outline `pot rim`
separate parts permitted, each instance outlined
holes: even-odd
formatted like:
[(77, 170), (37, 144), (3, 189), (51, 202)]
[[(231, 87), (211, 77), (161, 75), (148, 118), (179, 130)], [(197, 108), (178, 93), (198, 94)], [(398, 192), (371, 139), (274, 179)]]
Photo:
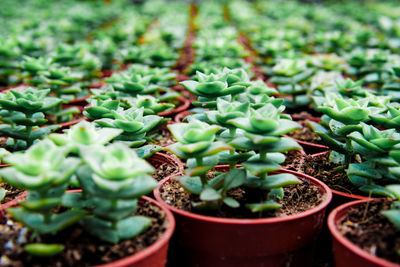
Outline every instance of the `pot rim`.
[(175, 164), (177, 167), (177, 173), (175, 174), (169, 175), (172, 176), (182, 174), (184, 170), (184, 166), (182, 162), (177, 158), (175, 158), (169, 155), (164, 153), (157, 152), (145, 160), (152, 159), (156, 161), (164, 162), (170, 164)]
[(172, 206), (166, 203), (161, 197), (159, 189), (161, 187), (169, 180), (173, 177), (168, 177), (164, 179), (160, 182), (160, 186), (154, 189), (153, 193), (157, 201), (162, 205), (166, 207), (175, 213), (179, 215), (202, 221), (204, 221), (212, 223), (236, 225), (251, 225), (270, 224), (279, 223), (301, 219), (310, 216), (319, 212), (326, 209), (332, 198), (332, 193), (328, 186), (322, 182), (308, 175), (301, 173), (285, 169), (281, 169), (276, 172), (281, 173), (289, 173), (306, 179), (311, 181), (314, 185), (318, 185), (320, 187), (320, 191), (326, 191), (321, 195), (325, 197), (319, 205), (304, 212), (293, 215), (283, 217), (265, 218), (240, 219), (228, 218), (223, 218), (201, 215), (179, 209)]
[(164, 111), (157, 114), (160, 116), (167, 116), (177, 114), (186, 110), (190, 107), (191, 103), (191, 101), (183, 97), (180, 96), (175, 98), (177, 100), (182, 104), (177, 107), (170, 110)]
[(379, 266), (392, 267), (399, 267), (400, 265), (389, 261), (385, 259), (375, 256), (362, 249), (353, 243), (339, 232), (337, 228), (337, 222), (342, 219), (349, 209), (353, 207), (363, 203), (377, 201), (377, 199), (368, 199), (366, 200), (360, 200), (349, 202), (339, 206), (332, 210), (328, 217), (327, 224), (330, 231), (334, 239), (347, 249), (351, 251), (358, 256), (375, 264)]
[[(166, 230), (159, 238), (156, 242), (134, 254), (125, 257), (118, 260), (103, 264), (94, 266), (101, 267), (121, 267), (130, 266), (143, 260), (151, 255), (155, 253), (169, 242), (175, 229), (176, 224), (175, 219), (171, 211), (159, 203), (155, 200), (147, 196), (143, 196), (140, 198), (145, 200), (160, 208), (165, 214), (168, 222), (168, 226)], [(5, 209), (18, 204), (18, 201), (15, 201), (12, 205), (4, 206), (6, 204), (0, 205), (0, 216)], [(73, 190), (68, 190), (67, 193), (76, 193), (81, 192), (81, 189), (77, 189)], [(20, 200), (26, 197), (27, 193), (25, 190), (24, 196), (17, 200)]]

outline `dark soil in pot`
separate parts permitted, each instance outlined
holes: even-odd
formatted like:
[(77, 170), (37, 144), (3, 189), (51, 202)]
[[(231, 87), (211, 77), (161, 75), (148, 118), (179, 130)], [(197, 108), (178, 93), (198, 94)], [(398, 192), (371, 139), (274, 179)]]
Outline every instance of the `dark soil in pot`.
[(373, 255), (378, 257), (383, 258), (395, 263), (400, 264), (400, 255), (396, 252), (400, 250), (400, 229), (396, 228), (388, 219), (381, 215), (381, 211), (389, 209), (391, 202), (390, 200), (381, 200), (367, 203), (363, 203), (351, 209), (346, 216), (337, 226), (339, 232), (359, 247)]
[(7, 203), (8, 202), (14, 199), (18, 196), (22, 194), (25, 191), (20, 189), (12, 187), (12, 186), (5, 182), (1, 182), (3, 183), (0, 183), (0, 188), (4, 188), (6, 190), (6, 194), (2, 201), (1, 199), (1, 204)]
[(150, 142), (160, 146), (167, 146), (171, 144), (176, 143), (176, 141), (168, 129), (163, 127), (155, 136), (152, 136), (152, 141)]
[(334, 163), (329, 160), (329, 153), (324, 153), (326, 154), (318, 156), (306, 155), (304, 157), (304, 162), (301, 167), (300, 171), (304, 173), (320, 180), (326, 184), (332, 189), (349, 194), (367, 196), (368, 194), (359, 190), (356, 186), (352, 184), (348, 178), (347, 174), (343, 165), (338, 163)]
[(32, 232), (27, 230), (8, 216), (1, 218), (0, 231), (0, 244), (1, 258), (0, 263), (2, 267), (9, 266), (89, 266), (107, 263), (132, 255), (156, 242), (166, 230), (168, 225), (164, 212), (158, 207), (144, 200), (140, 200), (140, 207), (137, 214), (146, 216), (152, 218), (152, 224), (144, 233), (132, 239), (123, 241), (117, 244), (113, 244), (102, 241), (88, 234), (79, 226), (73, 226), (62, 231), (55, 235), (50, 235), (42, 236), (42, 242), (54, 243), (56, 241), (66, 245), (64, 251), (57, 255), (49, 258), (34, 258), (22, 250), (28, 239), (32, 239)]
[(300, 168), (303, 162), (304, 156), (304, 151), (294, 150), (292, 150), (285, 154), (286, 156), (286, 158), (282, 165), (284, 168), (292, 170), (296, 170)]
[(166, 162), (156, 166), (156, 170), (154, 174), (152, 175), (155, 180), (160, 181), (165, 178), (173, 174), (180, 172), (179, 167), (176, 165), (171, 164), (168, 162)]
[(299, 129), (298, 129), (287, 134), (289, 136), (297, 140), (308, 142), (316, 144), (324, 144), (321, 139), (312, 129), (308, 124), (306, 120), (301, 120), (299, 121), (295, 121), (300, 124), (303, 128)]
[(283, 200), (278, 202), (283, 206), (275, 211), (268, 211), (261, 213), (253, 213), (243, 206), (245, 204), (258, 202), (262, 199), (266, 199), (266, 191), (255, 189), (242, 188), (242, 187), (233, 189), (227, 194), (241, 203), (241, 207), (235, 209), (229, 208), (225, 205), (222, 206), (220, 210), (210, 210), (202, 211), (194, 209), (191, 203), (199, 201), (199, 195), (190, 194), (183, 189), (178, 181), (174, 180), (171, 180), (160, 189), (162, 198), (170, 205), (183, 210), (199, 214), (216, 217), (231, 218), (265, 218), (272, 217), (287, 216), (303, 212), (316, 206), (322, 201), (318, 187), (313, 185), (306, 181), (298, 185), (288, 186), (284, 188), (285, 195)]

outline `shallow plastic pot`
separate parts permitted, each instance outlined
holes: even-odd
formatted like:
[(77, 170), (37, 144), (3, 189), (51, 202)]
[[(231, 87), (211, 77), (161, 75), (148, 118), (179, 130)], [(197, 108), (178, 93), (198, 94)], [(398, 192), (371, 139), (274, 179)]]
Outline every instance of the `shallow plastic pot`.
[[(161, 164), (166, 163), (169, 165), (174, 166), (177, 170), (178, 171), (172, 175), (174, 176), (178, 174), (182, 174), (184, 170), (184, 168), (183, 164), (180, 160), (169, 155), (164, 153), (157, 152), (157, 153), (146, 159), (152, 166), (156, 168), (161, 165)], [(166, 176), (164, 179), (167, 178)]]
[(330, 148), (327, 146), (321, 144), (317, 144), (309, 142), (299, 140), (295, 139), (298, 144), (302, 147), (306, 154), (313, 154), (325, 152), (329, 150)]
[[(141, 198), (157, 206), (165, 213), (168, 223), (168, 227), (161, 237), (154, 243), (150, 246), (134, 254), (113, 262), (107, 263), (108, 264), (96, 265), (99, 267), (129, 267), (127, 266), (136, 267), (161, 267), (166, 265), (167, 259), (167, 254), (169, 242), (171, 238), (175, 228), (175, 220), (173, 214), (166, 208), (161, 205), (156, 201), (148, 197), (144, 196)], [(16, 201), (9, 205), (4, 205), (6, 204), (0, 206), (0, 216), (6, 213), (5, 209), (14, 206), (18, 205), (18, 202), (22, 200), (26, 197), (26, 193), (25, 195)], [(70, 190), (69, 193), (79, 192), (82, 190)]]
[[(306, 180), (319, 187), (321, 194), (324, 198), (321, 204), (312, 209), (292, 216), (273, 218), (247, 219), (236, 219), (222, 218), (200, 215), (178, 209), (169, 205), (161, 198), (159, 188), (154, 189), (154, 195), (161, 205), (170, 209), (175, 215), (177, 226), (172, 245), (179, 254), (171, 266), (230, 266), (311, 266), (314, 242), (322, 228), (324, 220), (325, 210), (331, 199), (332, 195), (328, 187), (321, 182), (315, 179), (296, 172), (284, 170), (278, 172), (291, 173), (302, 179)], [(169, 179), (165, 179), (160, 183), (162, 187)]]
[(379, 258), (365, 251), (353, 243), (345, 237), (338, 231), (337, 226), (343, 219), (345, 217), (349, 210), (354, 208), (361, 204), (370, 201), (368, 200), (360, 200), (347, 203), (336, 208), (329, 214), (328, 221), (328, 226), (331, 233), (333, 237), (333, 249), (335, 260), (335, 267), (354, 267), (358, 266), (367, 267), (400, 267), (400, 265), (393, 263), (381, 258)]

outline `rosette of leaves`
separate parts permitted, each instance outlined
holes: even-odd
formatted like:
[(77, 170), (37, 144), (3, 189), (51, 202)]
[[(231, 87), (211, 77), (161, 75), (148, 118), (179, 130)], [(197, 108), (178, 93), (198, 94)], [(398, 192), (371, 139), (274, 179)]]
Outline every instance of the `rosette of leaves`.
[(162, 42), (157, 42), (146, 45), (146, 48), (144, 58), (144, 63), (150, 66), (155, 67), (172, 67), (175, 63), (179, 55), (176, 51)]
[(113, 118), (105, 118), (96, 120), (93, 122), (102, 127), (119, 129), (123, 132), (116, 138), (116, 140), (127, 141), (130, 146), (138, 147), (146, 142), (145, 136), (146, 138), (147, 133), (165, 124), (169, 120), (163, 118), (156, 115), (144, 115), (144, 108), (136, 108), (132, 107), (132, 108), (125, 110), (112, 110)]
[(197, 71), (197, 77), (198, 81), (191, 80), (180, 82), (184, 87), (192, 93), (199, 96), (198, 101), (193, 103), (195, 105), (205, 107), (216, 107), (216, 98), (223, 96), (233, 96), (243, 92), (251, 85), (247, 73), (242, 69), (232, 70), (225, 68), (220, 72), (216, 74), (212, 73), (208, 75)]
[(136, 74), (142, 75), (143, 77), (147, 76), (151, 76), (150, 83), (152, 84), (156, 84), (160, 86), (167, 87), (173, 84), (174, 80), (176, 77), (176, 73), (167, 68), (150, 67), (146, 65), (143, 65), (135, 64), (131, 66), (130, 65), (129, 70), (130, 72)]
[(128, 104), (132, 107), (139, 108), (143, 108), (143, 115), (155, 115), (161, 112), (169, 110), (175, 107), (175, 105), (171, 103), (160, 102), (160, 99), (154, 97), (150, 95), (137, 95), (136, 97), (132, 98), (127, 98), (126, 100)]
[[(231, 141), (239, 135), (238, 130), (236, 126), (232, 124), (231, 120), (237, 118), (246, 117), (250, 106), (249, 102), (240, 102), (236, 101), (230, 102), (225, 100), (221, 98), (217, 98), (217, 106), (216, 110), (207, 111), (203, 114), (207, 117), (207, 122), (211, 124), (218, 125), (222, 127), (227, 130), (222, 132), (218, 137), (226, 142)], [(239, 153), (233, 150), (220, 152), (219, 155), (219, 163), (222, 164), (227, 163), (230, 165), (230, 169), (234, 169), (237, 163), (244, 161), (251, 157), (254, 153), (249, 152), (245, 152)]]
[(63, 199), (63, 204), (68, 207), (79, 208), (83, 208), (89, 211), (89, 215), (84, 217), (81, 221), (82, 226), (89, 232), (102, 240), (113, 243), (134, 237), (146, 230), (151, 225), (151, 219), (144, 216), (131, 215), (138, 210), (138, 199), (142, 196), (150, 192), (157, 186), (157, 182), (149, 175), (154, 172), (153, 167), (143, 160), (138, 157), (135, 152), (124, 145), (120, 143), (115, 143), (108, 146), (92, 146), (81, 150), (80, 154), (86, 164), (80, 167), (77, 172), (78, 179), (82, 187), (82, 193), (74, 194), (70, 194)]
[[(26, 227), (30, 229), (36, 234), (54, 234), (81, 219), (86, 213), (85, 211), (75, 208), (56, 213), (55, 210), (62, 202), (62, 198), (69, 184), (71, 178), (81, 161), (77, 158), (68, 158), (66, 157), (69, 152), (67, 148), (57, 146), (49, 140), (44, 140), (33, 145), (24, 152), (17, 152), (5, 158), (6, 162), (10, 163), (13, 166), (0, 169), (0, 176), (7, 182), (15, 187), (28, 190), (28, 195), (25, 201), (19, 203), (19, 207), (7, 209), (7, 212), (16, 220), (20, 222)], [(36, 237), (34, 241), (39, 243), (32, 243), (25, 246), (25, 250), (33, 255), (46, 256), (50, 256), (59, 253), (65, 247), (61, 244), (48, 244), (40, 243), (40, 238)]]
[(11, 90), (5, 94), (0, 94), (1, 120), (6, 123), (0, 125), (0, 134), (3, 136), (7, 136), (18, 141), (9, 140), (13, 143), (15, 149), (23, 147), (29, 147), (36, 140), (52, 132), (60, 127), (57, 125), (53, 125), (36, 129), (32, 131), (35, 127), (44, 125), (48, 122), (43, 113), (61, 104), (62, 100), (55, 97), (49, 97), (50, 90), (38, 90), (34, 88), (28, 88), (20, 92)]
[(381, 91), (381, 86), (384, 82), (387, 77), (390, 76), (391, 70), (387, 65), (390, 57), (390, 52), (385, 50), (375, 49), (368, 50), (366, 55), (367, 59), (365, 63), (359, 70), (359, 74), (363, 76), (366, 83), (370, 84), (374, 83), (378, 85), (378, 90)]
[(171, 124), (167, 126), (177, 141), (177, 143), (168, 146), (166, 149), (183, 159), (187, 159), (187, 163), (189, 168), (185, 170), (187, 175), (177, 178), (183, 187), (190, 193), (200, 195), (201, 202), (192, 203), (195, 208), (215, 208), (219, 206), (223, 203), (231, 207), (238, 207), (239, 203), (235, 200), (227, 195), (228, 191), (233, 188), (239, 186), (244, 182), (246, 175), (243, 170), (233, 170), (232, 172), (219, 175), (211, 179), (207, 179), (207, 172), (218, 164), (218, 153), (228, 150), (234, 149), (222, 141), (215, 141), (217, 132), (222, 128), (216, 125), (210, 125), (193, 118), (189, 118), (189, 123), (183, 123)]
[[(49, 57), (42, 57), (34, 58), (36, 57), (23, 56), (23, 60), (22, 60), (20, 68), (24, 71), (26, 71), (28, 77), (34, 77), (37, 76), (38, 72), (48, 70), (53, 64), (52, 59)], [(29, 78), (28, 79), (29, 82)]]
[(158, 87), (150, 84), (151, 76), (143, 76), (138, 74), (126, 73), (120, 72), (122, 73), (115, 73), (112, 77), (107, 79), (107, 82), (110, 83), (114, 90), (119, 91), (129, 96), (135, 96), (139, 94), (150, 94), (158, 91), (159, 89)]
[(88, 100), (89, 105), (87, 106), (83, 112), (83, 116), (84, 115), (91, 120), (94, 120), (104, 118), (113, 118), (114, 116), (112, 112), (117, 110), (120, 109), (120, 100), (106, 99), (107, 100), (97, 99), (92, 98)]
[(60, 146), (64, 146), (68, 147), (71, 152), (77, 154), (79, 153), (79, 149), (81, 146), (86, 147), (94, 145), (102, 145), (106, 144), (112, 140), (124, 131), (119, 129), (103, 128), (96, 128), (94, 123), (91, 123), (84, 120), (73, 126), (62, 134), (54, 133), (48, 136), (49, 139), (53, 141), (56, 145)]
[(257, 109), (251, 109), (246, 117), (239, 117), (227, 121), (245, 132), (228, 143), (238, 150), (253, 151), (257, 153), (241, 164), (250, 173), (247, 177), (246, 186), (261, 189), (269, 192), (265, 201), (265, 199), (260, 203), (249, 203), (245, 205), (254, 212), (259, 211), (278, 208), (281, 206), (273, 200), (275, 198), (282, 199), (283, 195), (283, 191), (282, 186), (299, 183), (300, 182), (294, 175), (284, 174), (268, 175), (269, 172), (275, 171), (281, 168), (280, 164), (284, 162), (285, 158), (285, 153), (291, 150), (302, 148), (293, 139), (281, 136), (296, 129), (301, 128), (300, 125), (281, 115), (284, 107), (277, 108), (269, 102), (261, 108)]
[(294, 106), (305, 105), (309, 104), (311, 100), (307, 92), (307, 87), (302, 84), (312, 77), (314, 73), (313, 69), (307, 67), (306, 61), (299, 59), (281, 59), (272, 69), (270, 81), (278, 86), (278, 91), (283, 94), (292, 96), (292, 100), (287, 100), (289, 105)]
[(381, 131), (370, 125), (361, 122), (362, 131), (354, 131), (347, 136), (352, 142), (352, 148), (355, 153), (361, 155), (362, 163), (350, 163), (347, 172), (349, 180), (362, 191), (370, 193), (383, 195), (391, 197), (393, 195), (385, 189), (382, 185), (392, 183), (394, 179), (398, 181), (398, 179), (389, 172), (390, 168), (396, 167), (397, 163), (389, 155), (390, 150), (399, 149), (400, 135), (393, 129), (383, 130)]
[(314, 102), (317, 110), (322, 112), (331, 118), (337, 121), (341, 122), (345, 124), (357, 124), (361, 122), (368, 121), (371, 110), (368, 106), (369, 102), (365, 99), (361, 98), (362, 99), (345, 98), (340, 95), (333, 93), (329, 93), (324, 97), (313, 97)]
[(247, 73), (251, 73), (251, 65), (245, 62), (243, 59), (239, 58), (240, 59), (232, 58), (219, 57), (217, 58), (212, 59), (209, 61), (197, 61), (190, 65), (190, 68), (184, 73), (190, 76), (195, 75), (197, 71), (205, 74), (218, 73), (222, 68), (226, 67), (230, 69), (240, 69), (240, 68), (244, 69)]
[(370, 117), (373, 122), (380, 126), (382, 126), (386, 128), (395, 128), (396, 130), (400, 130), (400, 105), (397, 103), (391, 103), (387, 105), (387, 112), (385, 113), (371, 114)]
[(400, 67), (392, 67), (391, 75), (390, 78), (386, 79), (385, 78), (385, 82), (382, 87), (382, 94), (385, 95), (389, 95), (393, 97), (393, 100), (398, 101), (400, 98)]

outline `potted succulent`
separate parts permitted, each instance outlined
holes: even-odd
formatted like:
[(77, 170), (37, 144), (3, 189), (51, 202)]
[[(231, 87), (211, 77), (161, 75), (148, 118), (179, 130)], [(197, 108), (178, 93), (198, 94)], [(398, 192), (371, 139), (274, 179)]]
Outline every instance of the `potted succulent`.
[[(2, 220), (13, 226), (9, 229), (20, 233), (13, 236), (16, 246), (7, 248), (2, 254), (11, 262), (36, 263), (51, 265), (74, 261), (78, 264), (90, 265), (107, 263), (113, 261), (112, 266), (148, 266), (153, 263), (159, 266), (165, 265), (168, 242), (174, 228), (174, 221), (171, 214), (149, 198), (141, 197), (157, 186), (157, 182), (147, 174), (155, 170), (147, 163), (138, 157), (134, 151), (119, 142), (108, 146), (96, 145), (81, 147), (80, 157), (69, 156), (71, 148), (67, 146), (58, 147), (51, 141), (47, 139), (34, 145), (25, 152), (15, 153), (5, 159), (14, 166), (1, 169), (1, 176), (12, 185), (28, 189), (28, 195), (25, 201), (20, 202), (18, 207), (2, 209)], [(73, 175), (76, 175), (82, 190), (70, 192), (65, 192)], [(127, 249), (122, 253), (105, 253), (109, 256), (104, 256), (104, 250), (114, 250), (122, 246)], [(137, 244), (123, 240), (132, 240), (136, 236), (140, 237)], [(74, 250), (79, 257), (70, 257), (69, 250)], [(153, 233), (157, 229), (161, 229), (161, 234)], [(150, 236), (144, 234), (150, 230)], [(77, 237), (71, 239), (71, 233)], [(93, 247), (90, 243), (99, 245)], [(131, 256), (132, 252), (139, 253)]]
[[(281, 110), (270, 104), (259, 110), (253, 110), (244, 117), (232, 117), (228, 122), (242, 130), (223, 141), (214, 139), (221, 126), (208, 124), (189, 117), (189, 123), (177, 123), (168, 126), (178, 142), (166, 148), (187, 161), (186, 175), (163, 180), (160, 189), (154, 189), (154, 195), (159, 202), (173, 211), (177, 219), (176, 250), (185, 251), (176, 258), (177, 262), (191, 265), (206, 266), (211, 262), (227, 266), (238, 266), (242, 264), (268, 264), (272, 265), (293, 264), (297, 261), (303, 263), (311, 260), (311, 246), (321, 228), (325, 209), (331, 198), (331, 194), (326, 186), (312, 178), (290, 171), (281, 170), (277, 172), (285, 158), (282, 152), (300, 148), (292, 139), (279, 136), (298, 127), (296, 123), (280, 116)], [(316, 193), (321, 199), (316, 201), (317, 205), (303, 213), (283, 217), (267, 218), (281, 208), (285, 194), (283, 187), (290, 185), (294, 187), (300, 183), (314, 188)], [(219, 153), (225, 151), (234, 151), (226, 158), (231, 164), (224, 168), (219, 167), (210, 172), (218, 162)], [(242, 168), (233, 163), (243, 159), (238, 151), (254, 150), (252, 157), (246, 157)], [(296, 241), (291, 236), (301, 236)], [(187, 192), (182, 192), (182, 188)]]
[[(340, 206), (333, 210), (329, 216), (328, 221), (329, 229), (333, 236), (333, 248), (336, 266), (399, 266), (400, 262), (400, 256), (398, 244), (398, 237), (400, 230), (400, 217), (399, 208), (400, 188), (398, 184), (387, 186), (387, 190), (391, 191), (397, 200), (389, 200), (361, 200), (350, 202)], [(371, 218), (367, 222), (366, 218)], [(379, 224), (379, 230), (376, 228)]]

